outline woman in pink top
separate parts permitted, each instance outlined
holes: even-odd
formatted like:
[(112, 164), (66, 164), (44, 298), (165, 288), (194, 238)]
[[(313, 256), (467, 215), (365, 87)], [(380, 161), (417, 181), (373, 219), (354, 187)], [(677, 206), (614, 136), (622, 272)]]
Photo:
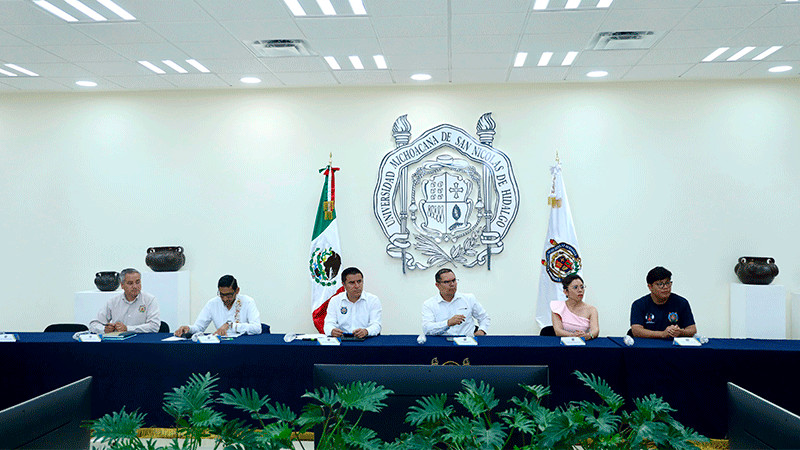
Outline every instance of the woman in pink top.
[(583, 279), (575, 273), (562, 278), (562, 283), (567, 298), (566, 301), (551, 301), (550, 306), (553, 326), (556, 336), (574, 336), (581, 337), (587, 340), (599, 337), (599, 329), (598, 314), (596, 308), (582, 301), (585, 291)]

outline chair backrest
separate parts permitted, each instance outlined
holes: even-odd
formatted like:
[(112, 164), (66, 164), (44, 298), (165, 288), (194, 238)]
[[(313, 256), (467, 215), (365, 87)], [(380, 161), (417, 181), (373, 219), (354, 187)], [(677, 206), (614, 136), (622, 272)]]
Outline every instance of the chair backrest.
[(166, 322), (162, 321), (161, 322), (160, 327), (158, 332), (161, 333), (168, 333), (170, 332), (170, 328), (168, 324)]
[(266, 324), (262, 323), (261, 324), (262, 330), (262, 334), (270, 334), (270, 326)]
[(74, 333), (88, 330), (87, 326), (83, 324), (73, 323), (60, 323), (58, 324), (53, 324), (49, 325), (45, 328), (44, 332), (70, 332)]
[(553, 326), (545, 326), (547, 327), (543, 327), (540, 331), (540, 336), (556, 336)]
[(630, 327), (628, 331), (627, 330), (627, 335), (633, 337), (634, 337), (632, 331), (632, 330)]

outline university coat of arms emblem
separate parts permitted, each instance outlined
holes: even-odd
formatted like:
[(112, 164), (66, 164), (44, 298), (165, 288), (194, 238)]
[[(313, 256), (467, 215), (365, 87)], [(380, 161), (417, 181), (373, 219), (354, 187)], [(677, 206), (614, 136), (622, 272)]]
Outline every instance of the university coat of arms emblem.
[(491, 269), (491, 255), (503, 252), (503, 240), (516, 216), (519, 203), (519, 194), (510, 159), (492, 145), (496, 125), (489, 112), (479, 119), (477, 126), (478, 140), (460, 128), (447, 124), (439, 125), (426, 131), (410, 142), (411, 126), (405, 114), (395, 121), (392, 131), (397, 147), (385, 155), (382, 161), (373, 200), (375, 216), (389, 241), (386, 250), (391, 257), (401, 259), (403, 269), (425, 269), (450, 263), (470, 267), (485, 265)]

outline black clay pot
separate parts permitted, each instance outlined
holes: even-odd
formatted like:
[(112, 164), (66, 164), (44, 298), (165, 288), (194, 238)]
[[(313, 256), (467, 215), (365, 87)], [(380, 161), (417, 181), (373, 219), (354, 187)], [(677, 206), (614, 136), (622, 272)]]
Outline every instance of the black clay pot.
[(145, 261), (148, 266), (154, 271), (159, 272), (165, 272), (178, 271), (185, 263), (184, 247), (178, 246), (176, 247), (152, 247), (147, 250), (147, 255)]
[(106, 271), (102, 272), (97, 272), (94, 282), (97, 288), (101, 291), (112, 291), (116, 290), (119, 286), (119, 274), (114, 271)]
[(734, 271), (741, 282), (745, 284), (766, 285), (770, 284), (780, 271), (772, 258), (766, 257), (751, 257), (740, 257), (738, 262), (734, 268)]

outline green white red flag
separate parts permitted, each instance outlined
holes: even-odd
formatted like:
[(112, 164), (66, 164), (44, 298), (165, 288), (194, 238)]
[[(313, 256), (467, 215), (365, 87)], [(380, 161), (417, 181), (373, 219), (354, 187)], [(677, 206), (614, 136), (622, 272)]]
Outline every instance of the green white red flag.
[(335, 207), (335, 180), (334, 173), (340, 169), (329, 165), (319, 171), (325, 176), (325, 179), (317, 211), (311, 242), (309, 268), (311, 288), (312, 319), (317, 330), (322, 334), (329, 299), (344, 290), (338, 276), (341, 265), (341, 251)]

